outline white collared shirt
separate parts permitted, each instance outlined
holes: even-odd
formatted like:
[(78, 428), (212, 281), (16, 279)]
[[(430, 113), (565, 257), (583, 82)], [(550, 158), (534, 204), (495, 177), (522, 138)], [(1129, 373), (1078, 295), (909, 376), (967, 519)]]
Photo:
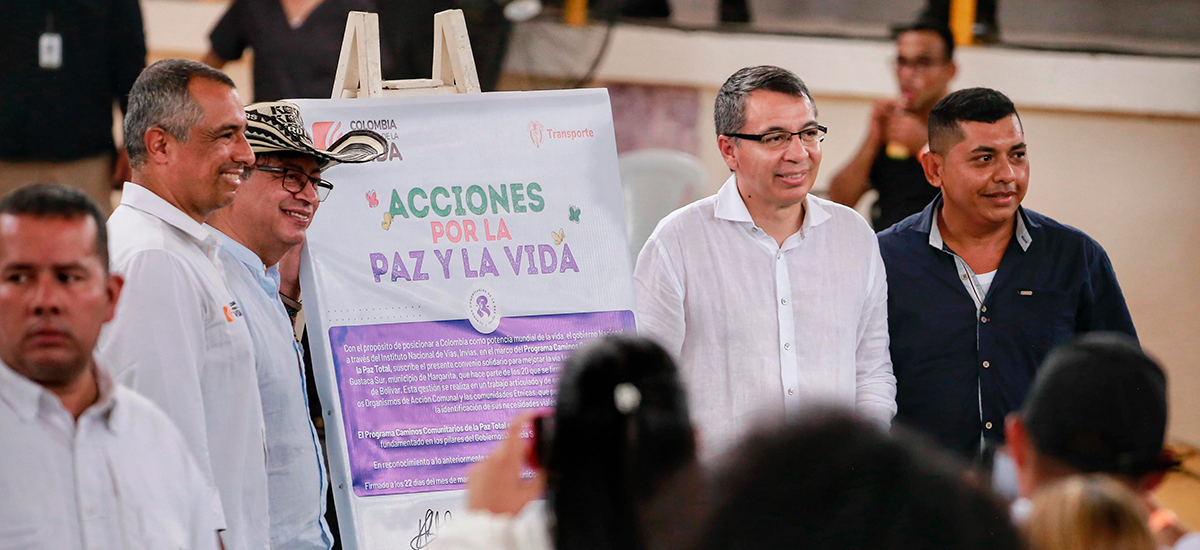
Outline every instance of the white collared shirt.
[(226, 529), (221, 535), (227, 550), (263, 549), (269, 547), (269, 527), (265, 435), (251, 338), (242, 310), (227, 288), (219, 258), (220, 241), (216, 234), (144, 187), (126, 182), (121, 203), (107, 222), (112, 270), (126, 279), (115, 317), (102, 332), (97, 354), (110, 366), (117, 381), (138, 391), (157, 404), (178, 426), (206, 477), (214, 484), (213, 509), (222, 516)]
[(850, 209), (808, 194), (802, 228), (780, 245), (755, 224), (737, 189), (735, 176), (731, 176), (717, 194), (680, 209), (662, 220), (639, 255), (635, 272), (639, 332), (656, 339), (677, 358), (688, 390), (690, 410), (703, 442), (702, 451), (707, 458), (720, 454), (760, 421), (781, 420), (813, 405), (846, 407), (886, 425), (896, 413), (895, 384), (888, 348), (886, 275), (875, 235), (863, 218)]
[(163, 413), (148, 400), (126, 388), (116, 386), (102, 368), (95, 369), (100, 397), (76, 421), (56, 396), (0, 362), (0, 549), (94, 550), (109, 549), (216, 549), (218, 521), (212, 514), (209, 487), (177, 429)]
[(214, 229), (222, 238), (220, 257), (224, 263), (227, 285), (243, 309), (255, 347), (256, 367), (267, 437), (269, 498), (271, 519), (271, 542), (273, 548), (302, 549), (330, 549), (333, 540), (324, 519), (326, 496), (326, 475), (319, 442), (309, 414), (302, 353), (296, 341), (289, 317), (279, 297), (280, 277), (277, 266), (266, 268), (258, 256), (243, 245)]

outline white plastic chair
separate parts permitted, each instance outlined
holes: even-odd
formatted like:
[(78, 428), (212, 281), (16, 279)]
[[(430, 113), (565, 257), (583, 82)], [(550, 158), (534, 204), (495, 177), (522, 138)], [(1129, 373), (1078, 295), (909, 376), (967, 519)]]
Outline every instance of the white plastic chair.
[(626, 209), (626, 222), (631, 258), (631, 265), (636, 264), (637, 257), (646, 241), (662, 218), (675, 210), (700, 198), (704, 190), (707, 174), (699, 159), (692, 155), (674, 150), (660, 149), (643, 149), (619, 156), (619, 165)]

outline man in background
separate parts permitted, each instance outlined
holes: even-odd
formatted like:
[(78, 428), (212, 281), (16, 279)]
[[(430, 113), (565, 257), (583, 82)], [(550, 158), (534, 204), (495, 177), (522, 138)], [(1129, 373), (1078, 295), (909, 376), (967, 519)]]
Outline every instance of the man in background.
[(114, 101), (123, 113), (127, 110), (127, 94), (145, 64), (146, 51), (141, 13), (137, 0), (91, 0), (87, 1), (7, 2), (0, 23), (0, 96), (0, 195), (33, 181), (54, 181), (79, 188), (90, 195), (105, 213), (110, 212), (112, 188), (129, 177), (128, 158), (113, 147)]
[(871, 210), (871, 221), (875, 231), (881, 231), (903, 219), (922, 210), (938, 193), (938, 189), (928, 183), (917, 156), (928, 143), (926, 128), (930, 109), (948, 93), (949, 84), (956, 74), (953, 39), (947, 27), (923, 23), (898, 29), (896, 36), (896, 56), (894, 64), (901, 97), (877, 102), (872, 111), (866, 138), (855, 155), (830, 182), (829, 199), (853, 208), (869, 189), (875, 189), (879, 195)]
[(102, 211), (80, 191), (57, 184), (33, 184), (0, 199), (0, 496), (1, 546), (8, 548), (50, 548), (66, 550), (89, 548), (170, 548), (217, 549), (217, 520), (212, 513), (209, 486), (176, 428), (157, 406), (131, 390), (114, 384), (106, 369), (92, 357), (103, 324), (112, 319), (122, 288), (122, 276), (109, 273), (107, 236)]

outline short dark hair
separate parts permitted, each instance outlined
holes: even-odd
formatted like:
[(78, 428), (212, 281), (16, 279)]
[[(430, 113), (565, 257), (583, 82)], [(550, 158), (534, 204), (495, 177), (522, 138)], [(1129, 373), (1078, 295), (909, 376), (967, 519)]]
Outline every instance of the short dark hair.
[(951, 31), (947, 26), (932, 22), (926, 21), (919, 21), (914, 23), (893, 28), (893, 40), (898, 39), (900, 35), (910, 32), (930, 32), (936, 34), (941, 40), (944, 46), (945, 60), (948, 63), (954, 59), (955, 45), (953, 36)]
[(1168, 417), (1167, 381), (1165, 373), (1155, 360), (1142, 351), (1136, 340), (1119, 333), (1092, 332), (1081, 336), (1054, 349), (1043, 362), (1020, 412), (1034, 447), (1040, 454), (1056, 459), (1075, 470), (1136, 477), (1169, 469), (1177, 463), (1162, 454)]
[(928, 134), (930, 150), (939, 154), (943, 154), (963, 139), (964, 135), (959, 124), (965, 121), (991, 124), (1011, 115), (1017, 115), (1019, 121), (1019, 116), (1013, 103), (1007, 96), (993, 89), (977, 87), (956, 91), (941, 99), (931, 110), (928, 123)]
[[(695, 462), (695, 443), (684, 390), (675, 363), (664, 349), (648, 339), (632, 336), (610, 336), (595, 341), (573, 352), (562, 364), (555, 414), (555, 433), (547, 465), (547, 502), (555, 514), (554, 547), (559, 550), (574, 550), (599, 548), (644, 549), (648, 535), (641, 512), (669, 478)], [(618, 405), (617, 394), (623, 390), (637, 394), (632, 404)]]
[(763, 65), (740, 69), (728, 78), (719, 90), (715, 101), (714, 112), (715, 129), (718, 136), (738, 132), (745, 124), (745, 100), (753, 92), (759, 90), (773, 91), (808, 100), (816, 113), (815, 103), (809, 90), (801, 79), (791, 71), (775, 66)]
[(801, 547), (813, 550), (947, 548), (1017, 550), (1021, 543), (1005, 507), (987, 489), (970, 480), (964, 467), (934, 444), (903, 433), (889, 435), (883, 429), (842, 412), (813, 413), (781, 429), (761, 429), (750, 436), (733, 454), (714, 484), (714, 513), (706, 520), (699, 550), (781, 550)]
[(0, 199), (0, 215), (6, 214), (15, 216), (54, 217), (66, 219), (73, 219), (79, 217), (91, 217), (96, 226), (95, 250), (107, 274), (109, 267), (109, 256), (107, 232), (104, 215), (97, 204), (86, 194), (75, 188), (55, 183), (35, 183), (16, 189)]
[(235, 88), (234, 82), (224, 73), (205, 64), (185, 59), (169, 58), (157, 62), (144, 69), (137, 78), (131, 89), (124, 124), (125, 145), (131, 165), (136, 168), (144, 164), (148, 156), (144, 140), (145, 133), (151, 128), (160, 127), (180, 141), (187, 141), (191, 128), (203, 119), (204, 112), (191, 96), (188, 87), (194, 78), (203, 78)]

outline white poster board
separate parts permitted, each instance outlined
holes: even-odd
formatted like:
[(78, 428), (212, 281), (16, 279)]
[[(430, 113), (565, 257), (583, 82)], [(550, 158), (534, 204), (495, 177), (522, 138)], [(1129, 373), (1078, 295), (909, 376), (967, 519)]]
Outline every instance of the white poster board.
[(602, 334), (634, 330), (634, 299), (611, 111), (605, 89), (347, 100), (296, 100), (318, 147), (324, 147), (349, 129), (371, 129), (389, 140), (390, 152), (373, 163), (332, 167), (323, 176), (336, 185), (311, 224), (302, 257), (301, 278), (312, 359), (326, 423), (329, 462), (343, 545), (347, 549), (420, 549), (432, 540), (438, 526), (463, 509), (466, 470), (503, 438), (508, 420), (521, 410), (553, 406), (558, 364), (576, 344)]

